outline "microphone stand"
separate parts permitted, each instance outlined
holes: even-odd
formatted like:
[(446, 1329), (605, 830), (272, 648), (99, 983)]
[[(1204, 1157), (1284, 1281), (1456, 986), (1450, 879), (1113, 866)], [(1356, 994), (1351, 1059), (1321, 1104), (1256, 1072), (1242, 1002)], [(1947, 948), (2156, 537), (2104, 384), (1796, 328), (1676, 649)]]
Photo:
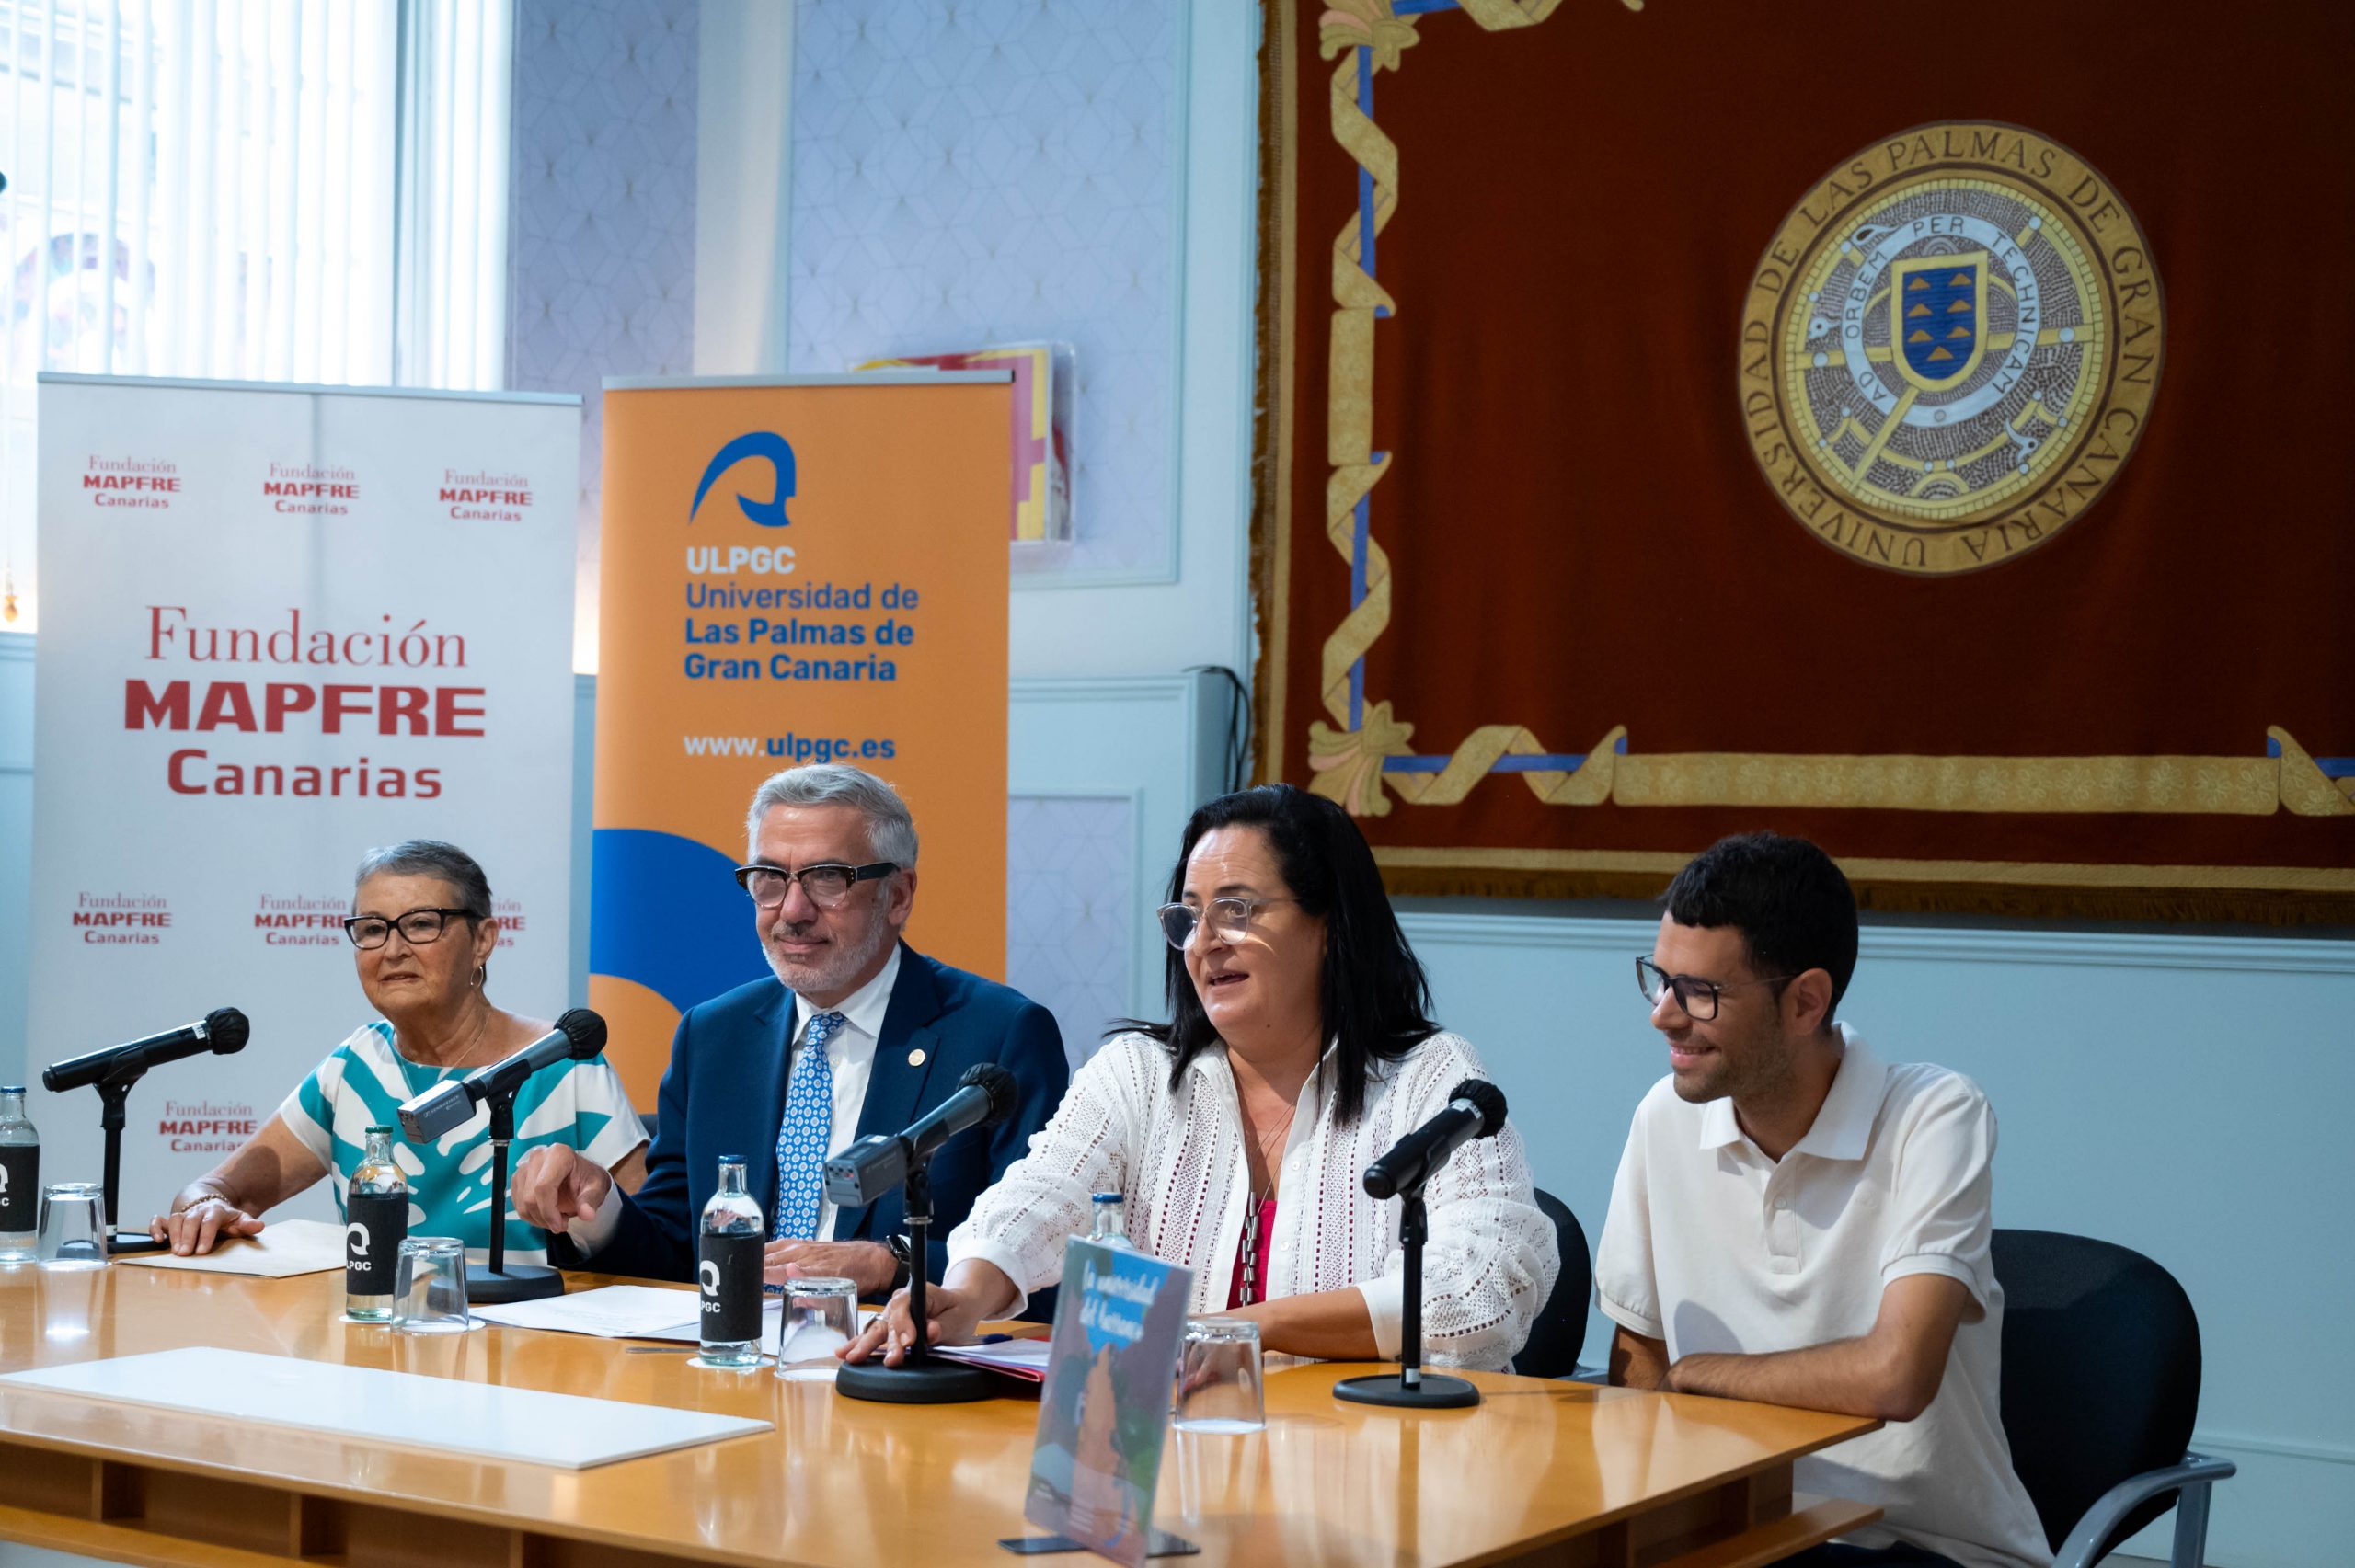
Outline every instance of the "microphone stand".
[(159, 1251), (166, 1245), (144, 1231), (124, 1231), (118, 1228), (121, 1150), (128, 1093), (144, 1074), (144, 1067), (103, 1079), (97, 1083), (102, 1104), (101, 1125), (104, 1140), (103, 1171), (103, 1194), (106, 1211), (107, 1242), (109, 1255)]
[(1401, 1237), (1405, 1258), (1405, 1275), (1401, 1318), (1401, 1368), (1397, 1374), (1367, 1375), (1338, 1380), (1333, 1393), (1344, 1401), (1367, 1404), (1427, 1409), (1469, 1407), (1481, 1402), (1478, 1390), (1465, 1379), (1445, 1375), (1423, 1376), (1420, 1367), (1421, 1345), (1422, 1252), (1428, 1234), (1427, 1211), (1419, 1182), (1411, 1191), (1402, 1192)]
[(499, 1304), (564, 1295), (563, 1276), (556, 1268), (524, 1264), (507, 1265), (505, 1259), (505, 1217), (508, 1206), (509, 1147), (515, 1135), (514, 1107), (520, 1084), (489, 1097), (489, 1137), (492, 1151), (492, 1170), (489, 1253), (487, 1266), (468, 1265), (466, 1281), (467, 1299), (472, 1303)]
[(874, 1402), (918, 1404), (971, 1402), (993, 1397), (995, 1391), (991, 1376), (981, 1368), (932, 1358), (927, 1346), (926, 1293), (928, 1267), (928, 1231), (932, 1218), (927, 1163), (911, 1163), (905, 1178), (905, 1217), (911, 1246), (910, 1303), (913, 1337), (901, 1367), (886, 1367), (878, 1360), (841, 1366), (834, 1379), (837, 1394)]

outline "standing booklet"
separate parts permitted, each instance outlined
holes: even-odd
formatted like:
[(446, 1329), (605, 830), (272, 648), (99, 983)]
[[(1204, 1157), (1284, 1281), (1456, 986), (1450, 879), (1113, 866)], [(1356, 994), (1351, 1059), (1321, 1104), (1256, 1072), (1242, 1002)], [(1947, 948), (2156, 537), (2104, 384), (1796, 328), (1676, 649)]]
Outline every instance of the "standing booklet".
[(1074, 1239), (1069, 1243), (1047, 1362), (1024, 1517), (1129, 1568), (1140, 1568), (1153, 1543), (1148, 1522), (1166, 1435), (1192, 1272), (1131, 1249)]

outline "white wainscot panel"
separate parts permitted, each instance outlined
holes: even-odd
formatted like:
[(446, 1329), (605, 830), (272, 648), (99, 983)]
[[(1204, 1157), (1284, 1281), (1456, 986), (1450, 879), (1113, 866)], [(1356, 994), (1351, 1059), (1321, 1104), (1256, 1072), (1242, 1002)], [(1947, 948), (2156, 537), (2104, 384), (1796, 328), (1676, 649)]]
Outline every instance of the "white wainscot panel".
[(1110, 1018), (1161, 1016), (1165, 945), (1148, 910), (1161, 899), (1188, 816), (1200, 801), (1219, 793), (1231, 704), (1224, 681), (1205, 672), (1170, 676), (1092, 680), (1019, 680), (1013, 682), (1009, 739), (1008, 968), (1010, 982), (1055, 1012), (1074, 1064), (1092, 1053)]

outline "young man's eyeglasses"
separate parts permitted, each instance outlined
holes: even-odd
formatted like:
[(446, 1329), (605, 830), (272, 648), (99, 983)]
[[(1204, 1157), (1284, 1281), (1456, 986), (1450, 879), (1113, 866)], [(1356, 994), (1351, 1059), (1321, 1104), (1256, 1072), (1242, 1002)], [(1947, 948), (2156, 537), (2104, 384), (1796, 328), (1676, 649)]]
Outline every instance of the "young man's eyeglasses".
[(760, 909), (776, 908), (785, 901), (789, 882), (798, 879), (808, 900), (821, 908), (840, 907), (856, 883), (886, 877), (900, 868), (889, 861), (856, 866), (839, 863), (822, 863), (790, 871), (776, 866), (756, 864), (738, 867), (734, 877)]
[(384, 946), (396, 928), (411, 946), (420, 946), (438, 941), (451, 917), (463, 917), (471, 921), (482, 918), (463, 908), (419, 908), (388, 920), (381, 917), (348, 917), (342, 922), (351, 944), (363, 951)]
[(1202, 910), (1182, 902), (1160, 905), (1155, 913), (1166, 940), (1173, 948), (1184, 949), (1206, 913), (1213, 938), (1227, 943), (1240, 942), (1246, 934), (1252, 916), (1261, 908), (1283, 902), (1298, 902), (1292, 897), (1249, 898), (1229, 896), (1214, 898)]
[(1657, 1008), (1663, 994), (1673, 992), (1679, 1010), (1696, 1022), (1711, 1022), (1717, 1016), (1721, 993), (1754, 985), (1784, 985), (1798, 976), (1783, 976), (1722, 983), (1683, 975), (1670, 975), (1648, 958), (1637, 957), (1635, 961), (1639, 988), (1648, 1003)]

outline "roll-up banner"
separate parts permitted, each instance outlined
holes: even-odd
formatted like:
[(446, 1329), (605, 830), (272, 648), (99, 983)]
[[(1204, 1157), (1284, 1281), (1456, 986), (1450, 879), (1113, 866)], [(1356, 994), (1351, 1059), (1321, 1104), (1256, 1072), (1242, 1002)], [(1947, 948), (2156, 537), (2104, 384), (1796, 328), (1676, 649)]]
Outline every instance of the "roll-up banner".
[(921, 841), (919, 889), (906, 939), (933, 958), (994, 978), (1005, 973), (1006, 772), (1010, 375), (995, 372), (606, 383), (590, 998), (614, 1028), (608, 1054), (641, 1109), (650, 1110), (680, 1013), (766, 972), (750, 904), (731, 876), (747, 851), (747, 807), (763, 777), (796, 763), (849, 761), (895, 784), (912, 807)]
[[(455, 841), (486, 868), (501, 929), (486, 987), (499, 1006), (550, 1018), (567, 1004), (573, 680), (570, 665), (580, 412), (578, 398), (42, 375), (39, 394), (40, 631), (36, 645), (31, 996), (27, 1059), (29, 1069), (238, 1007), (251, 1018), (251, 1042), (236, 1056), (202, 1055), (155, 1068), (129, 1097), (119, 1220), (133, 1229), (259, 1128), (314, 1066), (371, 1017), (342, 925), (363, 853), (410, 837)], [(35, 1089), (45, 1180), (100, 1179), (99, 1098), (90, 1088), (55, 1095)], [(324, 1185), (288, 1212), (332, 1214)]]

